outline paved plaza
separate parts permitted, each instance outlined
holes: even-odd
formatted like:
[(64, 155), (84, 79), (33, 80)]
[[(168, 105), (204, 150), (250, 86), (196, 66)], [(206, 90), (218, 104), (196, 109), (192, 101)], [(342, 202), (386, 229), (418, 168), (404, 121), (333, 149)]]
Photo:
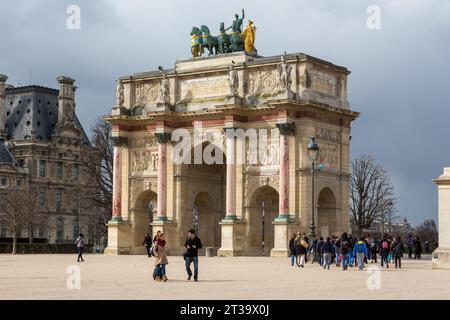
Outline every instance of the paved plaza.
[[(196, 283), (186, 281), (183, 257), (169, 257), (168, 273), (169, 281), (165, 283), (157, 283), (152, 280), (153, 260), (143, 256), (118, 256), (86, 255), (84, 263), (77, 263), (75, 255), (13, 255), (1, 254), (0, 259), (0, 299), (193, 299), (356, 299), (450, 299), (450, 270), (431, 270), (431, 260), (413, 261), (404, 260), (403, 269), (399, 270), (392, 268), (381, 270), (380, 289), (368, 289), (367, 282), (371, 275), (364, 271), (359, 273), (355, 267), (346, 272), (333, 266), (331, 271), (325, 271), (316, 264), (307, 264), (304, 269), (291, 267), (287, 258), (245, 257), (222, 258), (218, 257), (200, 257), (200, 281)], [(70, 274), (66, 273), (71, 265), (79, 266), (81, 274), (81, 289), (68, 290), (66, 282)]]

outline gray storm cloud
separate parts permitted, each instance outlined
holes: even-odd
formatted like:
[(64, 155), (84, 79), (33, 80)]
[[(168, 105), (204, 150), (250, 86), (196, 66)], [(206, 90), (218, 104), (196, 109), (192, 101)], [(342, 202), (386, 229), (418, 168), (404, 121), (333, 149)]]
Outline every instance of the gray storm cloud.
[[(370, 153), (389, 170), (398, 198), (398, 215), (408, 217), (415, 225), (427, 218), (437, 218), (437, 202), (436, 189), (431, 180), (441, 174), (443, 166), (450, 165), (450, 128), (447, 124), (450, 117), (450, 2), (443, 0), (426, 0), (368, 1), (362, 0), (286, 1), (184, 1), (104, 0), (90, 1), (22, 0), (10, 1), (0, 0), (0, 72), (8, 75), (12, 85), (28, 85), (30, 67), (32, 83), (56, 88), (56, 76), (62, 73), (77, 79), (77, 112), (85, 128), (89, 127), (94, 117), (108, 113), (114, 101), (115, 79), (124, 75), (155, 69), (160, 65), (171, 67), (176, 60), (190, 57), (190, 28), (204, 23), (216, 34), (220, 22), (231, 23), (234, 13), (245, 7), (247, 17), (253, 20), (257, 28), (256, 46), (259, 54), (268, 56), (288, 52), (304, 52), (349, 68), (352, 72), (349, 79), (349, 98), (352, 110), (361, 111), (361, 117), (353, 124), (351, 157)], [(71, 3), (81, 7), (81, 30), (66, 29), (67, 8)], [(381, 10), (381, 30), (368, 30), (366, 8), (376, 4)]]

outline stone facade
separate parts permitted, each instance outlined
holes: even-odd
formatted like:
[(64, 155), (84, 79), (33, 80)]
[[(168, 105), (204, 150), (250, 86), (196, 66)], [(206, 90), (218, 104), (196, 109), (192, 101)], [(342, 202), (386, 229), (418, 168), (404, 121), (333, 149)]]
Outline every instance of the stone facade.
[[(311, 221), (311, 163), (306, 149), (311, 136), (315, 136), (321, 149), (319, 161), (324, 164), (324, 169), (315, 175), (315, 193), (317, 234), (324, 236), (349, 231), (348, 201), (350, 124), (359, 114), (350, 110), (347, 98), (347, 69), (301, 53), (282, 56), (264, 57), (241, 52), (210, 57), (176, 61), (174, 69), (140, 73), (117, 80), (116, 104), (107, 120), (112, 123), (114, 137), (121, 141), (115, 147), (114, 217), (109, 224), (107, 254), (137, 254), (146, 252), (141, 245), (145, 232), (162, 230), (168, 240), (168, 248), (171, 253), (182, 253), (186, 230), (195, 226), (205, 246), (217, 249), (219, 255), (261, 255), (286, 256), (288, 239), (293, 232), (307, 232)], [(174, 135), (181, 128), (186, 129), (192, 136), (191, 149), (207, 150), (210, 145), (217, 146), (226, 158), (225, 164), (180, 164), (172, 162), (178, 140)], [(246, 139), (242, 147), (231, 137), (225, 136), (206, 139), (208, 131), (223, 132), (227, 128), (258, 131), (264, 129), (269, 131), (265, 154), (255, 158), (255, 144)], [(236, 158), (239, 153), (244, 155), (244, 162), (228, 161)]]
[(450, 269), (450, 234), (449, 230), (450, 222), (450, 166), (443, 169), (443, 174), (433, 181), (438, 185), (438, 223), (439, 227), (438, 234), (439, 239), (438, 241), (439, 247), (433, 252), (432, 261), (432, 268), (441, 268)]
[[(92, 240), (94, 233), (92, 225), (92, 218), (97, 210), (85, 207), (81, 200), (86, 186), (90, 184), (90, 179), (83, 170), (82, 152), (88, 150), (90, 143), (75, 113), (75, 92), (74, 79), (62, 76), (57, 78), (59, 85), (59, 90), (38, 86), (15, 87), (5, 84), (7, 77), (3, 75), (0, 79), (0, 132), (1, 136), (0, 144), (7, 144), (7, 148), (0, 148), (0, 159), (9, 154), (10, 161), (0, 161), (0, 178), (5, 177), (7, 181), (0, 188), (4, 189), (16, 185), (21, 178), (23, 187), (27, 188), (33, 185), (38, 191), (39, 212), (35, 213), (44, 217), (45, 223), (36, 227), (33, 231), (33, 237), (41, 239), (45, 238), (48, 242), (55, 243), (73, 242), (76, 233), (83, 232), (87, 240)], [(18, 237), (28, 237), (28, 230), (22, 230)], [(80, 216), (81, 222), (77, 223)], [(12, 236), (7, 234), (3, 236)]]

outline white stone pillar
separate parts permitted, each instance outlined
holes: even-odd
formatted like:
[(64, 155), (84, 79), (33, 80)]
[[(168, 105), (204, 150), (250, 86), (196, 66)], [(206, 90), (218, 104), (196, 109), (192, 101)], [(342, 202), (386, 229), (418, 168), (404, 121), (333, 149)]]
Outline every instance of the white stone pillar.
[(443, 174), (433, 181), (438, 185), (438, 224), (439, 246), (433, 253), (432, 262), (432, 268), (450, 268), (450, 166), (443, 169)]
[(226, 213), (225, 220), (233, 220), (237, 219), (236, 214), (236, 177), (235, 150), (234, 131), (231, 127), (231, 129), (226, 129)]
[(277, 126), (280, 132), (280, 158), (279, 181), (279, 212), (277, 220), (285, 220), (289, 219), (290, 215), (289, 208), (289, 183), (290, 179), (289, 174), (290, 174), (289, 165), (289, 136), (295, 132), (295, 123), (278, 123)]
[(272, 222), (274, 226), (274, 247), (269, 254), (273, 257), (286, 257), (288, 254), (288, 246), (290, 227), (293, 222), (290, 218), (289, 205), (289, 176), (290, 172), (289, 167), (289, 136), (295, 133), (295, 123), (279, 123), (276, 125), (280, 132), (280, 158), (279, 181), (279, 213), (276, 219)]
[(112, 142), (114, 147), (113, 164), (113, 193), (112, 216), (112, 221), (122, 221), (121, 206), (122, 184), (122, 164), (121, 155), (122, 147), (127, 144), (127, 137), (112, 137)]
[(171, 133), (155, 133), (155, 136), (158, 142), (158, 169), (157, 192), (157, 220), (162, 221), (168, 220), (167, 215), (167, 143), (171, 138)]

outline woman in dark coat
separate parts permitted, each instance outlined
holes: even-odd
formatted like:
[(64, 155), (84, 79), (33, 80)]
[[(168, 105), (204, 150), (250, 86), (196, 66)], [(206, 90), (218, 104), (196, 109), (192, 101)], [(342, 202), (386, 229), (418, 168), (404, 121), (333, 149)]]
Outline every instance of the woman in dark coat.
[(295, 246), (296, 254), (298, 258), (299, 263), (298, 266), (303, 268), (304, 267), (306, 252), (307, 254), (307, 248), (308, 246), (306, 241), (299, 235), (298, 235), (295, 240)]
[(395, 267), (396, 268), (401, 268), (401, 258), (403, 257), (404, 249), (404, 245), (402, 241), (400, 236), (399, 236), (395, 238), (393, 243), (392, 246), (392, 252), (394, 257)]
[(158, 281), (167, 281), (168, 279), (166, 275), (166, 265), (168, 264), (168, 260), (165, 251), (166, 243), (165, 238), (163, 233), (161, 233), (159, 237), (154, 246), (153, 253), (154, 251), (155, 260), (155, 264), (157, 271), (156, 277), (155, 280)]
[(291, 265), (294, 266), (294, 260), (297, 266), (298, 266), (298, 259), (295, 247), (295, 244), (296, 234), (293, 234), (293, 235), (289, 242), (289, 247), (291, 259)]

